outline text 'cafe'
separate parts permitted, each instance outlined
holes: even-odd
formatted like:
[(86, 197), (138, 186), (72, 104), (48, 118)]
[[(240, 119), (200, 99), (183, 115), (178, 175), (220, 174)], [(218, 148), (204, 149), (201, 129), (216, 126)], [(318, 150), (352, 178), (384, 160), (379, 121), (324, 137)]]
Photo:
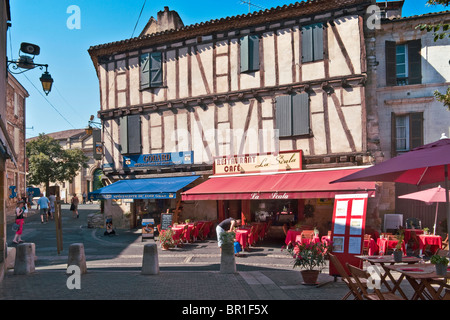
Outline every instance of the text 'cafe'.
[(282, 226), (300, 224), (316, 227), (323, 236), (331, 229), (333, 214), (334, 197), (339, 194), (353, 194), (364, 193), (371, 197), (375, 195), (375, 182), (350, 182), (329, 184), (330, 182), (353, 173), (362, 169), (353, 167), (345, 168), (332, 168), (317, 170), (302, 170), (302, 150), (285, 151), (274, 154), (259, 154), (222, 157), (214, 159), (214, 174), (204, 182), (182, 193), (182, 202), (217, 200), (217, 217), (219, 221), (229, 217), (238, 218), (244, 218), (245, 223), (271, 220), (269, 234), (275, 237), (284, 237)]

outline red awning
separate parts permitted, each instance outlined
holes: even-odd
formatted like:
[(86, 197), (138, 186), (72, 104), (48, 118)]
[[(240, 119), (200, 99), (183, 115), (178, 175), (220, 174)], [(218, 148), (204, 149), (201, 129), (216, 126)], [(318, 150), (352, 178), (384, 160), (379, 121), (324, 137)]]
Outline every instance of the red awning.
[(249, 200), (266, 199), (295, 199), (318, 198), (334, 198), (335, 194), (358, 193), (368, 193), (370, 197), (375, 194), (375, 182), (346, 182), (329, 184), (330, 182), (363, 169), (353, 169), (319, 170), (306, 170), (293, 173), (260, 174), (256, 175), (213, 176), (206, 181), (182, 194), (182, 201), (197, 200), (230, 200), (245, 199)]

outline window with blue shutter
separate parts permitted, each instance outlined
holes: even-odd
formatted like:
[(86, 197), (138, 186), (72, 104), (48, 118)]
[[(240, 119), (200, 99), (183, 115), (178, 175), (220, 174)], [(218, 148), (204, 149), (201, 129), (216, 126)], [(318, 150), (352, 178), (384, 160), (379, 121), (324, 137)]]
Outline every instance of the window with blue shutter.
[(139, 115), (131, 115), (129, 116), (125, 116), (120, 118), (120, 147), (121, 154), (141, 154), (141, 121)]
[(145, 89), (159, 87), (163, 86), (162, 67), (162, 56), (161, 52), (154, 52), (150, 53), (145, 53), (140, 56), (140, 90)]
[(240, 55), (241, 69), (241, 73), (247, 72), (251, 72), (259, 70), (259, 36), (255, 35), (250, 35), (240, 38)]
[(310, 119), (309, 96), (306, 92), (301, 94), (280, 96), (276, 98), (276, 127), (279, 131), (279, 137), (286, 137), (310, 134)]
[(302, 27), (302, 39), (301, 44), (302, 58), (302, 62), (309, 62), (321, 60), (324, 58), (323, 37), (323, 26), (320, 22), (319, 24), (315, 24)]

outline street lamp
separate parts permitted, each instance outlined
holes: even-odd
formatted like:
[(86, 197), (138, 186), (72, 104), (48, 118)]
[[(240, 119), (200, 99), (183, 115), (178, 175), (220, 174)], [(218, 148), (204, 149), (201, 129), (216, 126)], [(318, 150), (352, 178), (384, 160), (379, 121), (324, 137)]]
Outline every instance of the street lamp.
[(91, 114), (90, 119), (88, 122), (88, 126), (85, 130), (85, 132), (87, 135), (91, 135), (93, 133), (93, 129), (92, 125), (94, 125), (95, 128), (100, 129), (101, 127), (101, 123), (96, 122), (92, 121), (94, 120), (94, 115), (92, 115)]
[(33, 57), (40, 54), (40, 48), (36, 45), (28, 43), (22, 43), (21, 46), (20, 51), (27, 54), (33, 55), (34, 56), (23, 55), (19, 55), (19, 59), (15, 60), (7, 60), (8, 71), (14, 74), (20, 74), (38, 67), (42, 70), (45, 66), (45, 71), (42, 75), (40, 79), (44, 93), (48, 95), (51, 90), (53, 82), (53, 79), (48, 71), (48, 64), (40, 64), (34, 63)]

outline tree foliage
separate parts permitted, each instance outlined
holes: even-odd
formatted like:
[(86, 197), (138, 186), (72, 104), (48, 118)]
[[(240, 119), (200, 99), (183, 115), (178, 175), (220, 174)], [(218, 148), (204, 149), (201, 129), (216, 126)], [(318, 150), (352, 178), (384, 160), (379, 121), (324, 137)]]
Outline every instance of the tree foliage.
[(57, 140), (43, 134), (40, 134), (38, 138), (27, 143), (26, 149), (26, 153), (29, 165), (27, 178), (28, 184), (36, 185), (42, 183), (46, 184), (46, 190), (48, 190), (49, 184), (51, 182), (55, 182), (72, 181), (79, 169), (87, 167), (87, 162), (89, 158), (85, 156), (82, 150), (78, 149), (70, 149), (64, 150)]

